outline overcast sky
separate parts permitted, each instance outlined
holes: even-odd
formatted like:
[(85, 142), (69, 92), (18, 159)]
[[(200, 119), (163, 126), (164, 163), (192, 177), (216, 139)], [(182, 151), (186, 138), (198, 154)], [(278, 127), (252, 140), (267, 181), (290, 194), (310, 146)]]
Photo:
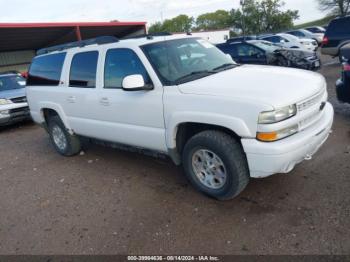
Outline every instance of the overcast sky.
[[(238, 8), (240, 0), (68, 0), (34, 0), (30, 1), (26, 0), (0, 0), (0, 9), (1, 11), (0, 22), (49, 22), (82, 21), (108, 21), (116, 19), (120, 21), (145, 21), (150, 24), (161, 19), (162, 15), (164, 19), (169, 18), (182, 14), (186, 14), (192, 16), (196, 16), (202, 13), (214, 11), (218, 9), (225, 9)], [(299, 10), (300, 16), (298, 23), (306, 22), (316, 19), (321, 18), (325, 15), (318, 10), (317, 5), (317, 0), (284, 0), (286, 4), (286, 8)]]

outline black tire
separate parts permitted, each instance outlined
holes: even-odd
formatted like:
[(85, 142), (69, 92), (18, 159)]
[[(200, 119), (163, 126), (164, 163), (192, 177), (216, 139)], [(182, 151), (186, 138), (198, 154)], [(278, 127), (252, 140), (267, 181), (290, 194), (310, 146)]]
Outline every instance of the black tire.
[[(74, 135), (71, 135), (67, 130), (59, 116), (51, 116), (48, 121), (48, 130), (52, 144), (58, 153), (64, 156), (72, 156), (78, 154), (81, 150), (81, 142), (78, 136)], [(61, 131), (66, 143), (63, 144), (65, 145), (60, 147), (56, 141), (55, 143), (54, 134), (54, 129), (58, 129)]]
[[(209, 130), (201, 132), (189, 139), (184, 148), (182, 155), (183, 166), (186, 176), (194, 187), (199, 191), (211, 197), (221, 200), (228, 200), (234, 198), (244, 190), (248, 183), (250, 176), (246, 156), (239, 142), (229, 135), (220, 131)], [(192, 163), (192, 159), (198, 150), (208, 150), (216, 154), (223, 163), (226, 171), (226, 181), (221, 188), (215, 189), (208, 187), (202, 183), (195, 173)]]

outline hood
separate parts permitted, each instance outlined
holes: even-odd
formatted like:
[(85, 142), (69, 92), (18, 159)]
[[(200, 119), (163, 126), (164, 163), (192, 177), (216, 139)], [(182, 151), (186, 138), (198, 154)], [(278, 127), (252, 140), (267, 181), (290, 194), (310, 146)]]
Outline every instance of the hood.
[(192, 94), (218, 96), (237, 99), (243, 99), (257, 102), (277, 108), (290, 105), (304, 100), (316, 94), (326, 87), (325, 79), (320, 74), (303, 70), (288, 68), (269, 66), (244, 65), (200, 79), (180, 85), (179, 86), (180, 91), (186, 94)]
[(25, 88), (17, 88), (19, 89), (14, 89), (2, 91), (0, 91), (0, 98), (9, 99), (20, 97), (22, 97), (26, 96)]
[(279, 53), (283, 55), (288, 58), (288, 56), (292, 56), (296, 58), (302, 59), (308, 57), (313, 57), (316, 55), (315, 52), (303, 49), (283, 48), (285, 49), (280, 49), (275, 51), (275, 53)]

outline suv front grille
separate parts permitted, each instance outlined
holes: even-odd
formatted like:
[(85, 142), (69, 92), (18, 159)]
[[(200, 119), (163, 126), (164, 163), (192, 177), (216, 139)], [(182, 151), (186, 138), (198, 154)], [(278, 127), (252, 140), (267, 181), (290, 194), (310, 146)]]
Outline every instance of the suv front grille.
[(11, 115), (13, 113), (25, 113), (29, 112), (29, 107), (20, 107), (22, 108), (11, 109), (10, 111)]
[(324, 92), (321, 92), (315, 96), (305, 101), (298, 104), (297, 105), (298, 111), (300, 112), (305, 110), (317, 104), (317, 103), (321, 103), (322, 99), (324, 95)]
[(27, 102), (27, 98), (25, 96), (23, 97), (12, 98), (11, 101), (14, 103), (26, 103)]

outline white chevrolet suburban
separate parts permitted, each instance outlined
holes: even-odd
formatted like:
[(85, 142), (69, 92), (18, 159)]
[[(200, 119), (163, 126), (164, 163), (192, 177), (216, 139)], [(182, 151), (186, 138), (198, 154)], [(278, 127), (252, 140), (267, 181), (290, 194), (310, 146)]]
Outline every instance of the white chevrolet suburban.
[(208, 42), (197, 37), (161, 36), (148, 36), (118, 41), (110, 36), (40, 50), (32, 62), (27, 82), (27, 95), (32, 118), (47, 129), (54, 147), (61, 155), (70, 156), (80, 153), (82, 136), (118, 145), (120, 144), (166, 154), (178, 165), (182, 164), (189, 181), (200, 191), (219, 200), (231, 199), (239, 194), (246, 186), (250, 178), (262, 178), (277, 173), (288, 173), (299, 163), (305, 159), (309, 160), (326, 140), (331, 130), (334, 112), (331, 104), (327, 102), (326, 81), (320, 74), (296, 69), (267, 66), (239, 65)]

